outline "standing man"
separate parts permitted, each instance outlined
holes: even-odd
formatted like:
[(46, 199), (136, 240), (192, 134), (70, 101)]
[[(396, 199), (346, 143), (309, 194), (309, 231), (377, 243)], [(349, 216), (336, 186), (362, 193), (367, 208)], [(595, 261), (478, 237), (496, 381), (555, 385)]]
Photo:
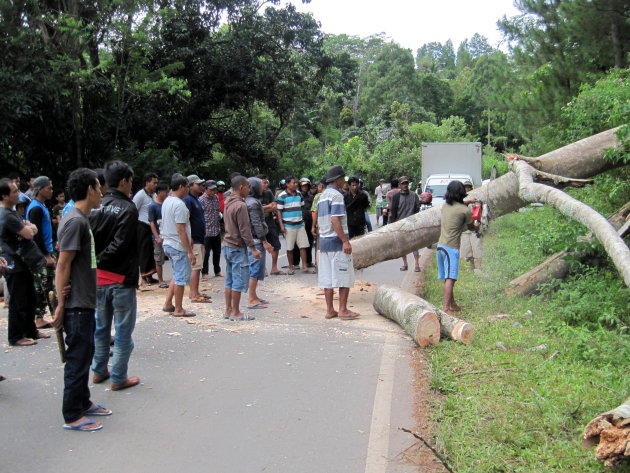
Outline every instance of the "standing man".
[[(420, 211), (420, 202), (417, 194), (409, 190), (410, 181), (407, 176), (402, 176), (398, 179), (400, 191), (394, 194), (391, 199), (391, 207), (389, 223), (393, 223), (404, 218), (406, 218)], [(415, 261), (415, 272), (420, 272), (419, 261), (419, 252), (414, 249), (413, 254)], [(407, 255), (402, 257), (403, 265), (400, 269), (402, 271), (408, 271)]]
[(242, 293), (246, 293), (249, 285), (249, 269), (248, 247), (254, 259), (259, 259), (263, 256), (256, 247), (251, 231), (250, 221), (245, 200), (249, 193), (249, 181), (243, 176), (239, 175), (232, 178), (232, 191), (225, 201), (225, 231), (223, 252), (226, 263), (225, 293), (226, 307), (225, 317), (233, 321), (240, 321), (255, 320), (253, 316), (240, 312), (239, 306)]
[(302, 211), (303, 203), (303, 199), (301, 193), (297, 191), (298, 180), (293, 176), (290, 176), (285, 179), (286, 189), (277, 197), (277, 208), (281, 218), (279, 222), (281, 232), (285, 234), (286, 240), (286, 252), (289, 265), (289, 275), (294, 275), (294, 261), (292, 251), (297, 242), (298, 248), (299, 246), (303, 273), (311, 273), (307, 266), (306, 251), (309, 246), (309, 242), (305, 231)]
[(35, 309), (35, 296), (33, 275), (17, 255), (21, 240), (32, 240), (38, 231), (36, 226), (28, 222), (24, 222), (13, 208), (18, 204), (20, 192), (17, 186), (8, 179), (0, 179), (0, 196), (2, 203), (0, 210), (0, 242), (3, 256), (14, 268), (7, 268), (6, 281), (10, 295), (8, 316), (8, 341), (11, 346), (26, 346), (35, 345), (38, 338), (50, 338), (37, 330), (34, 319)]
[(454, 299), (454, 284), (458, 278), (460, 241), (462, 232), (467, 229), (476, 230), (472, 218), (472, 213), (464, 200), (466, 193), (464, 186), (460, 181), (455, 180), (448, 184), (445, 196), (445, 202), (441, 210), (441, 232), (437, 247), (438, 279), (445, 281), (443, 295), (443, 311), (454, 316), (454, 312), (462, 310), (456, 303)]
[(248, 180), (250, 189), (249, 194), (245, 200), (250, 221), (252, 234), (256, 249), (263, 255), (259, 258), (256, 258), (251, 250), (248, 249), (249, 275), (249, 288), (248, 309), (263, 309), (268, 307), (269, 301), (260, 298), (257, 294), (257, 288), (258, 282), (264, 280), (265, 274), (266, 250), (272, 249), (266, 238), (268, 230), (264, 220), (264, 213), (261, 201), (263, 185), (261, 179), (256, 177), (250, 177)]
[(135, 326), (137, 309), (136, 292), (139, 276), (139, 262), (137, 248), (138, 210), (130, 198), (133, 179), (133, 169), (122, 161), (114, 161), (107, 164), (104, 171), (108, 190), (103, 198), (99, 209), (90, 213), (89, 218), (95, 242), (95, 249), (97, 257), (97, 297), (95, 338), (95, 352), (92, 366), (94, 383), (101, 383), (110, 378), (108, 367), (112, 322), (115, 326), (115, 342), (113, 352), (111, 375), (112, 382), (111, 389), (116, 391), (138, 385), (141, 379), (137, 377), (128, 377), (128, 362), (134, 347), (132, 336)]
[(44, 318), (48, 305), (47, 294), (53, 288), (54, 272), (56, 261), (53, 252), (53, 228), (50, 213), (44, 202), (51, 199), (53, 194), (53, 187), (52, 182), (47, 176), (38, 176), (32, 183), (32, 199), (26, 210), (26, 219), (35, 225), (38, 229), (38, 233), (33, 239), (45, 258), (46, 264), (33, 274), (34, 278), (36, 298), (36, 325), (38, 329), (51, 328), (50, 322)]
[(391, 204), (393, 195), (400, 191), (398, 179), (392, 179), (390, 183), (390, 188), (385, 195), (385, 199), (386, 205), (383, 211), (383, 225), (387, 224), (389, 219), (389, 215), (391, 211)]
[(189, 193), (183, 200), (189, 211), (191, 234), (193, 249), (193, 253), (195, 257), (195, 261), (192, 265), (192, 271), (190, 281), (189, 299), (193, 302), (198, 303), (211, 303), (212, 299), (207, 295), (200, 293), (199, 286), (205, 251), (205, 247), (204, 243), (205, 239), (206, 227), (203, 207), (199, 200), (199, 196), (203, 194), (203, 189), (202, 185), (205, 181), (196, 175), (190, 175), (187, 177), (189, 185)]
[[(347, 218), (343, 195), (340, 190), (345, 181), (345, 172), (343, 168), (337, 165), (328, 169), (326, 177), (327, 187), (320, 197), (318, 204), (318, 221), (320, 244), (318, 279), (319, 287), (324, 289), (327, 311), (325, 317), (329, 319), (337, 317), (343, 320), (353, 320), (359, 318), (359, 314), (348, 310), (347, 305), (350, 289), (354, 284), (354, 272), (352, 258), (352, 247), (348, 236)], [(339, 311), (334, 311), (333, 298), (334, 288), (339, 288)]]
[(149, 173), (144, 176), (143, 183), (143, 188), (138, 191), (133, 198), (133, 202), (138, 210), (139, 222), (137, 232), (137, 242), (140, 267), (140, 274), (143, 284), (151, 285), (159, 282), (152, 277), (156, 270), (151, 228), (149, 221), (148, 211), (155, 198), (155, 194), (158, 181), (157, 175), (153, 173)]
[(349, 238), (353, 238), (365, 234), (365, 225), (366, 227), (365, 213), (369, 206), (369, 199), (366, 193), (360, 189), (360, 183), (358, 178), (353, 176), (348, 181), (350, 190), (344, 197), (347, 215), (347, 221), (349, 233)]
[[(94, 342), (97, 266), (92, 234), (87, 216), (94, 209), (99, 208), (101, 197), (100, 185), (96, 173), (90, 169), (81, 168), (72, 172), (67, 183), (69, 191), (75, 205), (62, 220), (59, 229), (59, 258), (56, 279), (58, 305), (56, 309), (53, 324), (56, 329), (63, 328), (66, 334), (65, 339), (66, 345), (64, 373), (64, 388), (62, 410), (65, 423), (62, 427), (67, 430), (86, 431), (93, 431), (102, 429), (102, 424), (86, 416), (109, 416), (113, 412), (100, 405), (95, 405), (90, 399), (90, 391), (88, 386), (90, 365), (94, 352)], [(65, 298), (62, 290), (70, 283), (70, 292)]]
[[(183, 199), (188, 195), (189, 189), (187, 178), (177, 173), (171, 177), (171, 195), (167, 197), (162, 207), (162, 222), (161, 235), (163, 239), (163, 247), (166, 254), (172, 262), (173, 274), (167, 293), (163, 311), (172, 312), (175, 317), (191, 317), (197, 314), (183, 309), (183, 298), (185, 287), (190, 281), (192, 266), (196, 264), (191, 235), (191, 226), (190, 213)], [(173, 305), (173, 296), (175, 300), (175, 305)]]
[(221, 217), (220, 210), (220, 202), (218, 196), (218, 186), (214, 180), (209, 180), (204, 183), (205, 193), (200, 196), (199, 200), (203, 207), (205, 224), (205, 232), (204, 245), (205, 251), (201, 273), (203, 279), (209, 278), (209, 255), (212, 253), (213, 272), (215, 277), (223, 277), (220, 266), (221, 246), (221, 234), (220, 221)]
[(159, 288), (168, 288), (169, 285), (163, 280), (163, 267), (165, 260), (165, 256), (163, 248), (163, 241), (160, 234), (160, 230), (162, 219), (162, 205), (168, 195), (169, 186), (163, 182), (159, 182), (156, 188), (156, 197), (149, 207), (148, 218), (153, 238), (153, 252), (156, 270), (158, 278)]
[(269, 181), (266, 175), (257, 176), (262, 180), (263, 188), (263, 192), (261, 201), (265, 217), (265, 222), (268, 228), (267, 239), (271, 248), (269, 251), (271, 255), (272, 265), (270, 272), (271, 275), (286, 275), (286, 273), (278, 268), (278, 260), (281, 244), (279, 237), (279, 228), (278, 223), (276, 198), (273, 191), (269, 187)]

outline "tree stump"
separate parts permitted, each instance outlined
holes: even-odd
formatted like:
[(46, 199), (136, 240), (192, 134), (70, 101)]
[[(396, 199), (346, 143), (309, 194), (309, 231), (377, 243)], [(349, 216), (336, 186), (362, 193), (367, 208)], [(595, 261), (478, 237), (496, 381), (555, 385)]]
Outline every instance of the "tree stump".
[(414, 340), (421, 348), (439, 343), (440, 338), (440, 325), (439, 318), (435, 311), (435, 308), (422, 299), (397, 287), (389, 285), (381, 285), (376, 291), (373, 303), (374, 309), (380, 314), (399, 324)]
[(624, 403), (615, 409), (608, 412), (601, 414), (594, 419), (585, 427), (583, 435), (583, 445), (586, 447), (597, 445), (596, 452), (596, 458), (604, 463), (605, 467), (611, 467), (623, 460), (630, 460), (630, 397)]

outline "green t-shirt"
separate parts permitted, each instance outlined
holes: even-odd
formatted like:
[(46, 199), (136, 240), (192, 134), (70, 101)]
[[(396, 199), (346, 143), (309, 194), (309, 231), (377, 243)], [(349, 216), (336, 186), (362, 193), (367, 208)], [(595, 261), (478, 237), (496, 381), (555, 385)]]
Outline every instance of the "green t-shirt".
[(317, 193), (314, 198), (313, 201), (313, 205), (312, 203), (311, 210), (312, 212), (316, 212), (317, 210), (317, 205), (322, 194), (323, 193)]
[(459, 249), (462, 232), (466, 230), (468, 225), (472, 223), (472, 213), (466, 205), (456, 202), (451, 205), (443, 203), (441, 213), (441, 231), (438, 243), (451, 248)]

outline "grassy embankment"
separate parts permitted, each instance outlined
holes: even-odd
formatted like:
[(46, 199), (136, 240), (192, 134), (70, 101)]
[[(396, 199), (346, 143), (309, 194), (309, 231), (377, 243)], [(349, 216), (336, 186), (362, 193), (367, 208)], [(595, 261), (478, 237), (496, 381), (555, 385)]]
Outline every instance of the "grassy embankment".
[[(622, 403), (630, 394), (630, 293), (605, 257), (598, 256), (604, 267), (581, 266), (568, 281), (549, 285), (542, 295), (528, 298), (505, 296), (503, 292), (508, 282), (574, 241), (576, 236), (587, 232), (584, 228), (566, 219), (553, 209), (544, 207), (505, 216), (493, 222), (485, 239), (484, 274), (475, 274), (462, 268), (455, 290), (456, 299), (465, 309), (461, 316), (475, 325), (476, 335), (471, 347), (444, 341), (431, 351), (432, 373), (431, 386), (439, 395), (433, 410), (437, 444), (447, 455), (453, 469), (459, 473), (506, 472), (595, 472), (605, 470), (594, 458), (593, 450), (581, 449), (581, 431), (591, 418)], [(630, 195), (628, 185), (610, 189), (611, 178), (604, 176), (591, 188), (571, 192), (608, 216)], [(428, 277), (427, 299), (440, 305), (442, 287), (433, 264)], [(489, 317), (509, 313), (509, 318), (492, 321)], [(630, 471), (630, 465), (626, 464), (613, 471)]]

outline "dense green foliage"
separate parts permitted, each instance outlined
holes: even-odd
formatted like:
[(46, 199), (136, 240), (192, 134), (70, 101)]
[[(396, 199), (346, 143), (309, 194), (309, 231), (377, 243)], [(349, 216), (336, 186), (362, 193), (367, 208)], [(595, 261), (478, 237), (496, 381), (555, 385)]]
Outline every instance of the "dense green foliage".
[[(318, 178), (327, 164), (340, 161), (372, 184), (377, 177), (393, 177), (403, 173), (418, 177), (422, 141), (481, 140), (486, 146), (485, 177), (494, 164), (503, 173), (506, 168), (497, 152), (511, 150), (537, 154), (617, 124), (628, 124), (628, 52), (630, 41), (627, 2), (620, 0), (569, 0), (561, 2), (522, 0), (516, 3), (522, 14), (499, 22), (510, 47), (508, 53), (496, 49), (480, 34), (458, 44), (433, 42), (419, 46), (415, 54), (380, 35), (365, 38), (323, 35), (315, 19), (290, 7), (279, 8), (276, 0), (261, 4), (254, 0), (64, 1), (0, 0), (0, 108), (0, 171), (44, 172), (59, 180), (77, 165), (98, 166), (115, 157), (131, 162), (139, 173), (150, 169), (164, 175), (177, 170), (221, 177), (234, 170), (250, 173), (263, 170), (277, 177), (290, 172)], [(610, 157), (627, 160), (627, 154)]]

